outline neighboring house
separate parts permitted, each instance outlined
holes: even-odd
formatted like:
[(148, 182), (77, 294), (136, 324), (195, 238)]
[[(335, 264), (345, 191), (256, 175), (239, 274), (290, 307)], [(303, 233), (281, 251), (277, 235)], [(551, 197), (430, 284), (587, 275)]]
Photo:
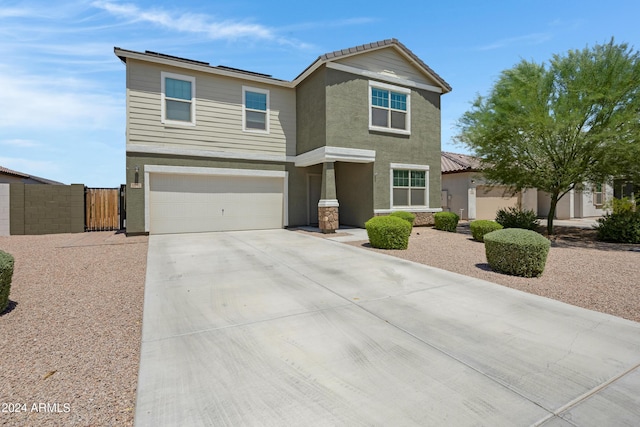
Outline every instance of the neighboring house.
[(0, 183), (6, 183), (8, 184), (13, 183), (36, 184), (61, 185), (65, 185), (63, 183), (19, 172), (0, 166)]
[(322, 55), (292, 81), (279, 80), (267, 75), (151, 52), (138, 52), (115, 48), (115, 53), (126, 65), (126, 99), (127, 233), (165, 233), (274, 228), (318, 223), (322, 231), (331, 232), (340, 224), (362, 226), (370, 217), (400, 210), (418, 213), (418, 223), (429, 223), (434, 212), (440, 211), (440, 97), (451, 90), (450, 86), (409, 49), (394, 38)]
[[(443, 210), (457, 213), (463, 219), (494, 219), (498, 210), (502, 208), (519, 206), (525, 209), (533, 210), (540, 217), (547, 217), (550, 209), (550, 198), (547, 193), (533, 189), (526, 189), (520, 192), (514, 192), (506, 186), (490, 185), (484, 180), (479, 159), (470, 155), (442, 152), (441, 159), (442, 181), (442, 204)], [(604, 208), (605, 202), (613, 197), (613, 188), (606, 184), (595, 186), (584, 185), (578, 186), (559, 201), (556, 210), (556, 219), (565, 219), (602, 216), (606, 212)]]
[(535, 190), (526, 190), (522, 192), (513, 192), (508, 186), (490, 186), (484, 179), (479, 159), (469, 155), (446, 152), (441, 152), (442, 185), (442, 210), (454, 212), (459, 215), (461, 219), (495, 219), (497, 211), (502, 208), (522, 206), (527, 209), (537, 210), (537, 196)]

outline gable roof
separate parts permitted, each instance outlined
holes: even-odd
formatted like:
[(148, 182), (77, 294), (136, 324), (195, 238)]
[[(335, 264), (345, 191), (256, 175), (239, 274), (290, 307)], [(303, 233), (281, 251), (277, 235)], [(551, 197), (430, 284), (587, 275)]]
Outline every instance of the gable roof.
[(0, 174), (11, 175), (19, 178), (28, 179), (35, 181), (42, 184), (59, 185), (64, 185), (63, 183), (27, 174), (13, 170), (0, 166)]
[(444, 94), (452, 90), (451, 86), (409, 49), (396, 39), (393, 38), (331, 52), (321, 55), (292, 81), (277, 79), (269, 75), (220, 65), (212, 66), (207, 62), (193, 60), (151, 51), (140, 52), (114, 47), (114, 53), (126, 64), (128, 58), (148, 61), (168, 65), (178, 66), (194, 70), (231, 77), (240, 78), (287, 87), (295, 87), (307, 77), (322, 65), (341, 59), (367, 52), (371, 52), (379, 49), (392, 48), (401, 54), (404, 58), (437, 84), (438, 90)]
[(482, 170), (480, 159), (474, 156), (443, 151), (441, 154), (441, 173), (446, 174), (446, 173), (467, 172), (473, 172)]
[(296, 84), (314, 71), (323, 64), (351, 56), (386, 48), (393, 48), (397, 51), (426, 75), (436, 82), (442, 90), (442, 93), (446, 93), (452, 90), (451, 86), (440, 76), (409, 49), (395, 38), (384, 40), (326, 53), (319, 56), (316, 60), (294, 79)]
[(207, 62), (189, 59), (171, 55), (150, 51), (141, 52), (114, 47), (114, 53), (125, 64), (129, 58), (157, 63), (165, 65), (177, 66), (197, 71), (205, 72), (230, 77), (241, 78), (271, 84), (290, 87), (290, 82), (283, 80), (274, 78), (270, 75), (221, 65), (217, 66), (212, 66)]

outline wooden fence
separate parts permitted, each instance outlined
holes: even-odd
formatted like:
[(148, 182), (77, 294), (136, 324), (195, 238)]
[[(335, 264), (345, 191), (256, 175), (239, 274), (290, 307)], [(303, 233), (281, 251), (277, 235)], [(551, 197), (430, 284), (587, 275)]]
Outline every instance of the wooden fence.
[(120, 226), (119, 215), (119, 188), (85, 188), (85, 231), (106, 231), (119, 230)]

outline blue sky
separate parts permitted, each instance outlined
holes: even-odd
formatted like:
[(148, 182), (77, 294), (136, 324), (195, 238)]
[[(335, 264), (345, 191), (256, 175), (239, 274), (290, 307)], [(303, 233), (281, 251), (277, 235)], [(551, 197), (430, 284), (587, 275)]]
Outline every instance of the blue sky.
[(92, 187), (114, 187), (125, 182), (125, 67), (113, 53), (113, 46), (142, 51), (150, 50), (269, 74), (290, 81), (323, 53), (366, 43), (396, 37), (450, 83), (454, 90), (442, 98), (442, 150), (465, 152), (452, 142), (456, 122), (477, 94), (486, 94), (501, 71), (524, 59), (542, 62), (556, 54), (615, 39), (640, 49), (639, 3), (635, 0), (583, 1), (512, 0), (508, 1), (437, 1), (353, 2), (327, 0), (320, 2), (278, 1), (150, 1), (134, 0), (22, 1), (2, 0), (0, 6), (0, 166), (68, 183), (82, 183)]

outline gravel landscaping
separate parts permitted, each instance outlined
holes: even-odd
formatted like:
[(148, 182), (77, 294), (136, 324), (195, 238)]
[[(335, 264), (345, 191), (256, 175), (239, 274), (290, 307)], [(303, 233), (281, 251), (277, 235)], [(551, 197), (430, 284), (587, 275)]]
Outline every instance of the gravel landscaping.
[[(11, 305), (0, 317), (0, 424), (10, 426), (132, 426), (133, 422), (138, 371), (147, 247), (148, 237), (129, 237), (113, 232), (0, 237), (0, 248), (15, 257), (15, 268), (10, 295)], [(557, 227), (543, 276), (536, 278), (523, 278), (494, 273), (487, 265), (483, 244), (472, 240), (467, 224), (462, 224), (456, 233), (442, 232), (429, 227), (413, 228), (408, 250), (380, 250), (371, 248), (366, 241), (347, 243), (394, 256), (497, 283), (502, 285), (640, 322), (640, 277), (637, 270), (640, 260), (640, 246), (602, 243), (594, 240), (594, 231)]]
[(10, 307), (0, 318), (0, 424), (11, 426), (120, 426), (133, 425), (140, 347), (144, 284), (146, 267), (147, 236), (131, 237), (112, 232), (93, 232), (89, 233), (0, 237), (0, 248), (15, 257), (15, 267), (10, 296)]
[(488, 267), (483, 243), (472, 240), (467, 222), (459, 226), (457, 233), (444, 232), (428, 227), (414, 227), (407, 250), (383, 250), (371, 248), (367, 242), (350, 242), (350, 244), (431, 266), (481, 279), (589, 309), (606, 313), (640, 322), (640, 275), (637, 270), (640, 263), (640, 245), (614, 244), (595, 241), (595, 230), (557, 227), (553, 238), (544, 273), (538, 278), (524, 278), (495, 273)]

